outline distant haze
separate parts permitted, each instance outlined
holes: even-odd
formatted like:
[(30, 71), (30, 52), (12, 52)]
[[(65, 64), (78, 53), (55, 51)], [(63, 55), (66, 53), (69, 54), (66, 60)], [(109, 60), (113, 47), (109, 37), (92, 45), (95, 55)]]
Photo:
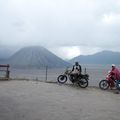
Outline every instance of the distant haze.
[[(0, 0), (0, 53), (11, 54), (15, 51), (25, 46), (32, 46), (37, 45), (44, 46), (55, 54), (64, 59), (70, 59), (79, 55), (84, 54), (84, 55), (91, 54), (104, 50), (120, 51), (120, 12), (120, 0)], [(10, 49), (9, 53), (8, 53), (7, 49)]]

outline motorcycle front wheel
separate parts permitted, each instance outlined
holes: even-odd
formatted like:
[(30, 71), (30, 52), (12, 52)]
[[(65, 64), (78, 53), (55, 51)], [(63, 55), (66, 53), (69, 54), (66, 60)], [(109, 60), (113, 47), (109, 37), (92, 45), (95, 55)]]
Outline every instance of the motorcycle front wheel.
[(67, 76), (65, 75), (59, 75), (57, 79), (59, 83), (64, 84), (67, 80)]
[(88, 87), (88, 80), (83, 78), (78, 81), (78, 85), (82, 88), (84, 88)]
[(109, 88), (109, 84), (107, 80), (101, 80), (99, 83), (99, 88), (103, 90), (107, 90)]

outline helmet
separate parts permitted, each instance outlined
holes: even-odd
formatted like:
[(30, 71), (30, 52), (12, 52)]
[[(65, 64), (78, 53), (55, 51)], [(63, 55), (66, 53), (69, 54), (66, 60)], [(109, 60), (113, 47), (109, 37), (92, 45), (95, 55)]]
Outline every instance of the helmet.
[(115, 64), (112, 64), (112, 67), (115, 67)]
[(79, 63), (77, 62), (75, 62), (75, 65), (79, 65)]

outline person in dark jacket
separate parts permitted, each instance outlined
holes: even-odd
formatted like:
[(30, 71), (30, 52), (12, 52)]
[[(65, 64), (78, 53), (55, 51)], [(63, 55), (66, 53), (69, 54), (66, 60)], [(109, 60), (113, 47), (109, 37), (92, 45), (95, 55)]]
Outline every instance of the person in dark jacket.
[(82, 71), (81, 64), (80, 66), (78, 62), (75, 62), (75, 66), (74, 64), (71, 72), (72, 82), (74, 82), (77, 78), (80, 74), (81, 76)]
[(80, 74), (81, 74), (82, 70), (81, 65), (80, 66), (78, 62), (75, 62), (75, 65), (73, 65), (72, 72), (75, 73), (73, 72)]

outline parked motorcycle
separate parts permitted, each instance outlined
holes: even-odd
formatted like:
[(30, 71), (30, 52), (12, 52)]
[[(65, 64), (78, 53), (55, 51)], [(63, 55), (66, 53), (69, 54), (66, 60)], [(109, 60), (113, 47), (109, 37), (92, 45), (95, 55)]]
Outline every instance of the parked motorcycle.
[[(57, 79), (59, 83), (63, 84), (67, 82), (68, 78), (72, 83), (76, 83), (82, 88), (86, 88), (88, 85), (89, 75), (85, 73), (87, 72), (84, 73), (86, 74), (81, 74), (77, 76), (77, 78), (75, 77), (71, 74), (71, 70), (65, 69), (67, 70), (63, 73), (65, 74), (59, 75)], [(86, 71), (86, 70), (85, 69), (85, 71)]]

